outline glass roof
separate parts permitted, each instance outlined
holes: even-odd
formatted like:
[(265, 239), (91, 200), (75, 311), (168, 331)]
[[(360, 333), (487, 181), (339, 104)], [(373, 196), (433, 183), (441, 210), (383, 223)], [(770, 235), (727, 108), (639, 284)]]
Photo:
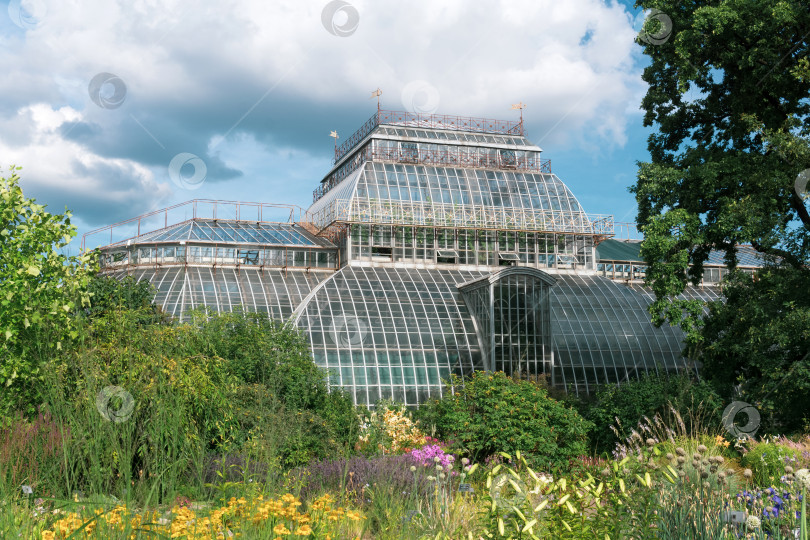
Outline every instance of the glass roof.
[[(600, 243), (597, 247), (598, 260), (611, 261), (620, 261), (644, 263), (640, 253), (641, 241), (624, 241), (609, 239)], [(752, 247), (748, 245), (737, 245), (738, 266), (747, 267), (761, 267), (765, 264), (763, 256)], [(712, 249), (707, 260), (704, 264), (712, 266), (726, 266), (724, 252)]]
[[(763, 255), (755, 250), (751, 245), (739, 245), (737, 249), (738, 266), (758, 267), (762, 267), (765, 263)], [(726, 266), (725, 259), (725, 252), (712, 249), (707, 260), (704, 264), (709, 265), (713, 265)]]
[(384, 163), (367, 163), (354, 196), (367, 199), (442, 203), (446, 204), (554, 210), (583, 214), (583, 209), (575, 197), (556, 175), (550, 174), (456, 168)]
[[(407, 269), (349, 266), (340, 270), (297, 309), (298, 323), (310, 337), (316, 363), (334, 371), (334, 382), (350, 389), (359, 403), (373, 404), (380, 396), (415, 404), (442, 391), (436, 379), (458, 369), (465, 373), (482, 367), (481, 350), (467, 309), (456, 286), (490, 274), (476, 271)], [(660, 368), (682, 369), (683, 334), (677, 327), (653, 327), (647, 308), (652, 299), (651, 292), (641, 287), (629, 287), (600, 276), (559, 275), (550, 290), (551, 333), (555, 355), (555, 382), (573, 392), (589, 392), (598, 384), (627, 380)], [(715, 290), (690, 288), (688, 294), (701, 299), (717, 298)]]
[[(660, 369), (677, 370), (684, 368), (683, 349), (683, 334), (680, 329), (666, 325), (656, 329), (647, 308), (653, 299), (652, 291), (641, 286), (628, 286), (600, 276), (574, 275), (555, 275), (557, 282), (551, 289), (552, 334), (561, 372), (555, 383), (567, 386), (568, 391), (580, 393), (592, 391), (595, 385), (613, 382), (623, 382), (648, 372), (656, 372)], [(686, 294), (694, 299), (713, 300), (718, 296), (714, 289), (689, 287)]]
[(429, 220), (449, 226), (576, 232), (594, 232), (592, 223), (575, 197), (563, 182), (554, 174), (370, 162), (366, 162), (362, 168), (357, 170), (312, 205), (308, 211), (308, 219), (322, 228), (337, 219), (383, 223), (428, 224)]
[(300, 227), (293, 224), (260, 222), (211, 220), (192, 220), (159, 230), (143, 234), (126, 242), (120, 242), (114, 245), (166, 242), (176, 242), (183, 241), (220, 243), (253, 244), (291, 246), (334, 247), (328, 241), (314, 236)]
[(470, 142), (488, 145), (494, 144), (519, 146), (522, 147), (530, 147), (535, 150), (540, 149), (530, 141), (524, 137), (481, 133), (473, 133), (461, 131), (446, 131), (412, 128), (385, 126), (379, 126), (371, 135), (377, 134), (429, 140), (433, 142), (447, 141)]
[(454, 131), (469, 133), (482, 133), (512, 135), (525, 135), (522, 122), (509, 121), (492, 119), (432, 114), (424, 114), (400, 111), (379, 110), (354, 133), (342, 142), (336, 150), (336, 160), (339, 160), (353, 149), (357, 145), (368, 137), (370, 133), (381, 125), (400, 126), (408, 129)]

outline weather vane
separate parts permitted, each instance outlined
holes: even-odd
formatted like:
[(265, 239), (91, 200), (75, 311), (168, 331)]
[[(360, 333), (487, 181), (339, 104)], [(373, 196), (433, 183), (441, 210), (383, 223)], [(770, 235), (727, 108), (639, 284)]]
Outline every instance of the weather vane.
[(380, 110), (380, 97), (382, 93), (381, 89), (378, 87), (376, 90), (372, 91), (372, 94), (370, 98), (371, 99), (375, 97), (377, 98), (377, 107), (378, 113)]
[(521, 134), (523, 134), (523, 110), (526, 106), (523, 102), (519, 102), (519, 103), (510, 105), (512, 110), (516, 109), (520, 110), (520, 121), (519, 125), (520, 125)]
[(335, 159), (337, 159), (338, 149), (337, 145), (337, 141), (339, 137), (337, 132), (338, 131), (335, 130), (331, 131), (330, 135), (334, 140), (334, 145)]

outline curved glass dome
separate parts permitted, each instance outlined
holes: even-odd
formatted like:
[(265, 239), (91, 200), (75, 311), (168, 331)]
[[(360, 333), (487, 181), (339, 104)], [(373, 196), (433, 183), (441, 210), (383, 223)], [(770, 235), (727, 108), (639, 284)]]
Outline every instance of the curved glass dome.
[(324, 227), (335, 221), (345, 221), (415, 225), (437, 225), (460, 227), (514, 229), (591, 234), (598, 232), (571, 191), (555, 174), (546, 173), (373, 162), (367, 162), (311, 206), (307, 213), (309, 219), (317, 226)]
[(473, 206), (506, 207), (533, 210), (553, 210), (581, 214), (585, 212), (573, 194), (556, 175), (551, 174), (463, 168), (438, 167), (374, 162), (367, 164), (359, 180), (355, 194), (357, 199), (404, 201)]

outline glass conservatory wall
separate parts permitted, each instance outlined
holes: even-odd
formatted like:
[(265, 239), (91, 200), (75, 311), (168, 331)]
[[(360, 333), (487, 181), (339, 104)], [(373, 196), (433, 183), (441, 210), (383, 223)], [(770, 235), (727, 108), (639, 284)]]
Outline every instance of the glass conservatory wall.
[(455, 285), (482, 274), (454, 270), (440, 271), (371, 267), (348, 266), (338, 271), (311, 295), (296, 314), (298, 324), (309, 336), (316, 363), (330, 371), (333, 383), (349, 389), (357, 403), (369, 405), (381, 398), (389, 398), (412, 405), (441, 394), (442, 380), (451, 373), (462, 374), (483, 368), (479, 346), (469, 314), (461, 303)]

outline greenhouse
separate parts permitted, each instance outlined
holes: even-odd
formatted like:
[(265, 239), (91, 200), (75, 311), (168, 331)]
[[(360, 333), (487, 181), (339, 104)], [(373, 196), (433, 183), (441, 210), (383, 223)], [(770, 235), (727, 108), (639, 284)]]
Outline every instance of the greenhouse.
[[(639, 239), (618, 239), (612, 216), (588, 214), (526, 136), (521, 122), (379, 111), (335, 151), (335, 162), (316, 188), (307, 211), (284, 205), (196, 200), (93, 231), (84, 239), (110, 236), (101, 249), (102, 271), (117, 276), (132, 275), (155, 285), (157, 305), (181, 320), (192, 308), (207, 307), (220, 312), (239, 308), (266, 313), (300, 327), (308, 338), (315, 362), (328, 370), (331, 384), (349, 389), (359, 404), (371, 405), (385, 397), (414, 406), (443, 392), (442, 380), (454, 373), (462, 377), (478, 369), (547, 377), (550, 383), (577, 394), (590, 392), (599, 384), (628, 381), (644, 373), (690, 369), (682, 355), (684, 337), (678, 328), (652, 325), (647, 308), (654, 296), (643, 284), (644, 264), (638, 254)], [(717, 299), (716, 284), (726, 272), (720, 256), (710, 260), (703, 283), (686, 291), (691, 298)], [(755, 255), (744, 253), (743, 264), (750, 272), (762, 263)], [(266, 217), (280, 209), (290, 215), (284, 222)]]

